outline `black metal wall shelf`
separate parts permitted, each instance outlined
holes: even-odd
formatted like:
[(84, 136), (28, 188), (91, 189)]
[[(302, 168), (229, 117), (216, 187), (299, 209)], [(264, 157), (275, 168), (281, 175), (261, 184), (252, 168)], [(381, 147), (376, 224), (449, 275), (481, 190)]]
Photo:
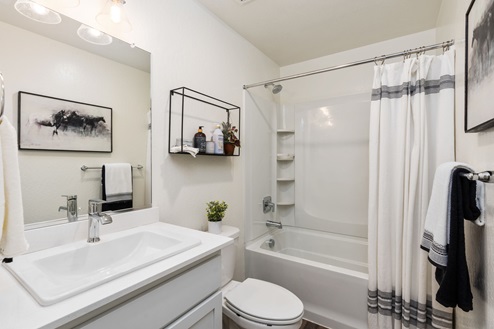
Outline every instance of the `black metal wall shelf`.
[[(186, 87), (181, 87), (170, 90), (169, 109), (169, 134), (168, 153), (173, 154), (190, 154), (183, 151), (184, 138), (192, 140), (198, 125), (207, 126), (204, 122), (215, 123), (219, 123), (222, 121), (230, 122), (239, 129), (237, 137), (240, 138), (240, 129), (241, 111), (240, 107)], [(181, 152), (172, 152), (172, 130), (178, 123), (173, 121), (173, 115), (180, 116), (180, 119), (174, 121), (180, 121), (180, 129), (178, 138), (182, 141), (181, 146)], [(226, 112), (226, 121), (224, 119), (218, 120), (211, 120), (212, 116), (204, 113), (208, 109), (217, 111), (218, 110)], [(186, 114), (186, 103), (189, 99), (192, 102), (197, 102), (202, 105), (200, 110), (195, 110), (193, 114)], [(240, 155), (240, 148), (236, 147), (233, 155), (214, 154), (204, 153), (198, 153), (197, 156), (206, 156), (227, 157)], [(184, 123), (187, 119), (188, 123), (184, 136)], [(210, 140), (210, 136), (207, 136), (207, 140)], [(213, 117), (219, 118), (217, 114)], [(197, 113), (202, 111), (202, 114)]]

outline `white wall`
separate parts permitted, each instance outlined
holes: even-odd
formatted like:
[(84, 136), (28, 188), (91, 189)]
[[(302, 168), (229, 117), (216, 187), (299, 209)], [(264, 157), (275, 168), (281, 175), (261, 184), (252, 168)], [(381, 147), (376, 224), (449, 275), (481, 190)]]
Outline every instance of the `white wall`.
[[(281, 102), (291, 109), (294, 123), (292, 129), (295, 128), (295, 216), (283, 218), (284, 223), (313, 229), (363, 237), (367, 237), (368, 163), (368, 134), (370, 99), (374, 65), (371, 63), (340, 70), (282, 82)], [(288, 76), (375, 57), (435, 43), (436, 30), (430, 30), (418, 33), (287, 66), (281, 68), (281, 76)], [(400, 58), (389, 61), (403, 60)]]
[[(230, 205), (223, 223), (241, 227), (242, 232), (239, 246), (243, 246), (243, 198), (244, 156), (232, 158), (204, 157), (193, 158), (187, 155), (168, 155), (168, 98), (170, 89), (185, 86), (237, 105), (243, 105), (242, 86), (249, 83), (270, 79), (279, 75), (279, 67), (248, 42), (207, 11), (203, 6), (193, 0), (149, 0), (145, 3), (135, 0), (128, 0), (126, 6), (129, 18), (133, 25), (133, 31), (128, 34), (119, 34), (122, 38), (152, 53), (151, 78), (153, 132), (153, 175), (152, 190), (153, 205), (160, 207), (160, 220), (196, 229), (204, 229), (207, 225), (205, 214), (205, 203), (210, 200), (224, 200)], [(57, 8), (69, 16), (95, 26), (94, 17), (104, 1), (82, 1), (80, 7), (73, 9)], [(243, 248), (240, 248), (238, 265), (236, 271), (236, 278), (243, 278)], [(45, 0), (44, 3), (54, 8), (58, 5), (52, 0)], [(246, 148), (255, 146), (244, 144)], [(240, 139), (247, 139), (244, 134)]]
[[(450, 0), (443, 1), (438, 19), (437, 42), (455, 38), (456, 53), (456, 161), (468, 163), (478, 171), (494, 169), (494, 130), (490, 129), (480, 133), (464, 133), (464, 112), (465, 70), (464, 66), (465, 60), (465, 15), (471, 0)], [(487, 209), (486, 225), (481, 228), (466, 222), (465, 226), (466, 244), (466, 254), (472, 291), (474, 297), (473, 304), (473, 311), (466, 313), (458, 309), (456, 315), (456, 328), (492, 328), (494, 321), (494, 224), (493, 220), (494, 210), (494, 184), (486, 184), (486, 201)], [(484, 101), (492, 103), (491, 98)]]
[[(101, 197), (101, 171), (94, 170), (83, 173), (80, 169), (81, 165), (98, 166), (106, 162), (128, 162), (136, 164), (146, 165), (147, 114), (149, 107), (150, 76), (148, 72), (141, 71), (22, 29), (0, 22), (0, 39), (9, 47), (4, 47), (0, 53), (1, 70), (6, 80), (6, 115), (17, 127), (17, 99), (18, 91), (22, 91), (113, 108), (113, 153), (64, 152), (19, 150), (19, 163), (21, 174), (25, 224), (66, 217), (66, 212), (58, 212), (58, 207), (66, 204), (66, 199), (60, 195), (77, 195), (81, 214), (87, 212), (87, 200)], [(135, 170), (134, 175), (134, 206), (139, 207), (145, 206), (145, 171)], [(63, 132), (59, 132), (60, 138), (64, 138)], [(23, 126), (24, 130), (34, 128)]]

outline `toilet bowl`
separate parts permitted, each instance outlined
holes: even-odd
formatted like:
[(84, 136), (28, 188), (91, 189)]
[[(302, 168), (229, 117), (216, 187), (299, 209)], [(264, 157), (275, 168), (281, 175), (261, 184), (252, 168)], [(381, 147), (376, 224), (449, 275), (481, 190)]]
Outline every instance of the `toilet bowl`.
[(223, 328), (235, 329), (239, 328), (246, 329), (266, 329), (266, 327), (270, 327), (278, 329), (296, 329), (300, 328), (304, 311), (302, 303), (298, 297), (288, 290), (278, 285), (265, 281), (249, 278), (242, 282), (232, 281), (235, 262), (235, 254), (236, 250), (235, 245), (238, 241), (239, 229), (234, 227), (223, 225), (221, 235), (235, 239), (235, 244), (228, 246), (221, 250), (222, 264), (222, 283), (223, 305)]

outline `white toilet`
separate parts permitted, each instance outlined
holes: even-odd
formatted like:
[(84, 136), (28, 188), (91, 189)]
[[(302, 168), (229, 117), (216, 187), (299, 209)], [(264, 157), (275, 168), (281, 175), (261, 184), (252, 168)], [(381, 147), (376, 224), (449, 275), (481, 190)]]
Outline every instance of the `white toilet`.
[(275, 329), (297, 329), (301, 327), (304, 311), (303, 304), (300, 299), (288, 290), (280, 286), (265, 281), (249, 278), (242, 282), (232, 281), (236, 257), (236, 250), (235, 246), (238, 242), (239, 232), (239, 228), (223, 225), (221, 235), (235, 239), (235, 243), (221, 250), (222, 270), (223, 317), (223, 329), (234, 329), (238, 328), (249, 329), (267, 329), (267, 327)]

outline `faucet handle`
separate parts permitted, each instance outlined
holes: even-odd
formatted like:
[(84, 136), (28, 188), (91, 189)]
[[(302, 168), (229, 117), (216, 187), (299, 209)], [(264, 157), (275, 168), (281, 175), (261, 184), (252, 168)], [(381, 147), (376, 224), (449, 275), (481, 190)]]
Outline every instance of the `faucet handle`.
[(89, 200), (88, 201), (88, 213), (98, 213), (102, 212), (102, 204), (107, 203), (109, 202), (101, 199), (91, 199)]
[(62, 197), (66, 197), (67, 199), (67, 201), (73, 200), (77, 200), (77, 195), (61, 195)]

